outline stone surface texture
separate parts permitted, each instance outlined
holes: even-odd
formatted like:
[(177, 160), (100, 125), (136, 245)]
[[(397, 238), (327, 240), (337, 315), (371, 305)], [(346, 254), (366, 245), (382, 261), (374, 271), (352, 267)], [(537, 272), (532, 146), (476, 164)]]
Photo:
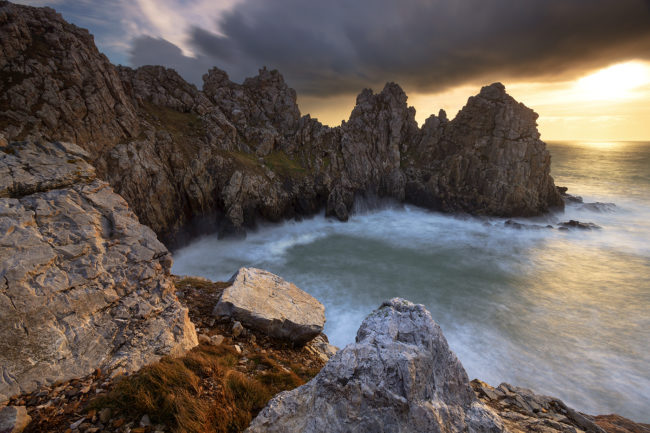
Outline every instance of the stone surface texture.
[(253, 421), (246, 432), (350, 432), (506, 432), (498, 417), (478, 399), (472, 390), (466, 373), (456, 356), (451, 352), (439, 327), (422, 305), (415, 305), (402, 299), (394, 298), (369, 315), (358, 330), (356, 342), (337, 352), (314, 379), (299, 388), (278, 394)]
[(569, 407), (557, 398), (536, 394), (529, 389), (518, 387), (503, 383), (496, 388), (478, 380), (474, 380), (471, 384), (477, 395), (484, 402), (499, 414), (504, 424), (511, 433), (519, 433), (535, 432), (544, 433), (605, 433), (612, 430), (605, 430), (599, 426), (594, 417), (580, 413)]
[(31, 391), (40, 385), (87, 375), (98, 368), (132, 371), (166, 354), (180, 354), (197, 344), (196, 334), (186, 309), (181, 306), (173, 292), (173, 283), (170, 276), (171, 256), (152, 230), (142, 225), (123, 199), (105, 182), (96, 178), (95, 169), (86, 161), (87, 153), (75, 144), (28, 141), (11, 143), (0, 147), (0, 318), (0, 402), (15, 393)]
[(439, 207), (443, 210), (502, 216), (532, 216), (546, 211), (551, 207), (561, 207), (563, 203), (550, 175), (550, 155), (536, 128), (537, 113), (507, 95), (502, 84), (496, 83), (482, 88), (477, 96), (471, 97), (455, 119), (448, 121), (433, 116), (424, 124), (422, 139), (414, 151), (418, 158), (408, 159), (405, 164), (409, 183), (407, 187), (407, 200), (429, 207)]
[(23, 406), (7, 406), (0, 409), (0, 433), (19, 433), (23, 431), (31, 421), (31, 417), (29, 416), (25, 407)]
[(298, 344), (303, 344), (317, 336), (322, 332), (325, 321), (324, 306), (317, 300), (293, 284), (286, 281), (280, 277), (264, 270), (253, 268), (242, 268), (231, 278), (232, 284), (224, 290), (214, 310), (214, 315), (234, 319), (233, 335), (235, 335), (236, 326), (240, 321), (245, 327), (255, 329), (275, 338), (288, 340)]
[(407, 97), (399, 85), (389, 82), (379, 94), (369, 89), (361, 91), (348, 121), (337, 127), (325, 126), (308, 115), (301, 116), (294, 92), (278, 72), (265, 69), (240, 84), (231, 81), (226, 73), (214, 67), (205, 74), (201, 91), (173, 71), (156, 65), (134, 69), (113, 66), (97, 49), (90, 33), (66, 22), (52, 9), (16, 5), (0, 0), (0, 133), (10, 140), (38, 137), (74, 142), (90, 152), (97, 174), (125, 198), (142, 223), (152, 228), (164, 240), (181, 239), (186, 230), (240, 232), (260, 218), (272, 221), (314, 213), (324, 208), (328, 215), (347, 220), (357, 197), (386, 197), (444, 211), (505, 216), (533, 216), (564, 204), (550, 177), (550, 156), (536, 129), (536, 114), (506, 94), (502, 84), (487, 86), (464, 107), (454, 120), (448, 120), (444, 111), (430, 117), (420, 129), (415, 122), (415, 110), (407, 105)]

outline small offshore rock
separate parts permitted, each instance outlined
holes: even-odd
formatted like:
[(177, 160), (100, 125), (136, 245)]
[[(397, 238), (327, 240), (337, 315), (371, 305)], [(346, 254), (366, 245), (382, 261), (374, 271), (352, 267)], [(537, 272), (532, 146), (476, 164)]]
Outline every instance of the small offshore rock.
[(569, 220), (571, 221), (560, 223), (561, 228), (562, 227), (569, 228), (575, 228), (583, 230), (601, 229), (601, 227), (593, 223), (589, 222), (582, 222), (575, 220)]
[(553, 228), (552, 226), (548, 225), (544, 226), (536, 224), (525, 224), (517, 222), (513, 220), (508, 220), (503, 224), (507, 227), (508, 227), (520, 230), (521, 229), (532, 229), (536, 230), (543, 229)]
[(580, 210), (586, 210), (594, 212), (605, 213), (610, 213), (616, 211), (616, 205), (613, 203), (593, 202), (595, 203), (584, 203), (581, 207), (580, 205)]
[(29, 416), (25, 407), (23, 406), (4, 406), (0, 411), (0, 433), (19, 433), (23, 431), (31, 421), (31, 417)]
[[(315, 298), (278, 276), (264, 270), (253, 268), (241, 268), (231, 279), (232, 285), (226, 288), (214, 310), (214, 315), (220, 317), (228, 317), (237, 321), (249, 328), (256, 329), (274, 338), (285, 339), (298, 344), (303, 344), (320, 334), (325, 324), (324, 306)], [(233, 326), (233, 336), (235, 331)]]

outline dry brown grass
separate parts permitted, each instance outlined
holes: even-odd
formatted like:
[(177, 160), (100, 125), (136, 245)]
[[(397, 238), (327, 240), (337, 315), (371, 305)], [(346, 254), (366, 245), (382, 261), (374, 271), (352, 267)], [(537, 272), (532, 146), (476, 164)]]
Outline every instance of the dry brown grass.
[(232, 284), (228, 282), (212, 282), (201, 278), (191, 277), (186, 277), (182, 278), (176, 278), (175, 283), (177, 288), (183, 290), (188, 289), (186, 288), (198, 289), (210, 292), (218, 291), (230, 286)]
[(299, 376), (292, 368), (285, 368), (277, 358), (262, 353), (252, 356), (246, 368), (241, 367), (242, 356), (237, 353), (232, 346), (226, 345), (215, 346), (204, 344), (191, 351), (184, 357), (175, 359), (167, 357), (156, 363), (141, 369), (138, 373), (120, 380), (107, 395), (98, 398), (89, 405), (89, 409), (112, 408), (124, 417), (136, 420), (147, 413), (153, 422), (168, 425), (174, 432), (201, 433), (213, 432), (222, 433), (231, 433), (243, 431), (257, 414), (276, 393), (299, 386), (309, 379), (315, 371), (302, 371), (303, 376)]

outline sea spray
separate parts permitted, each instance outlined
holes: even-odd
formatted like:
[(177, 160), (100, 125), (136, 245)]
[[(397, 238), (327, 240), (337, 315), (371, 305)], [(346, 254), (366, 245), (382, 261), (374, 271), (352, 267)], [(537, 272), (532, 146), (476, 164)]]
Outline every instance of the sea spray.
[[(650, 404), (650, 342), (648, 338), (650, 302), (650, 195), (639, 192), (649, 190), (650, 182), (639, 163), (650, 154), (650, 146), (622, 146), (620, 152), (577, 147), (577, 159), (571, 160), (570, 144), (552, 145), (556, 183), (569, 186), (569, 192), (583, 196), (583, 201), (615, 203), (604, 211), (578, 203), (568, 205), (565, 212), (515, 221), (543, 228), (513, 228), (503, 219), (441, 214), (413, 207), (374, 202), (359, 207), (346, 224), (319, 216), (309, 219), (262, 226), (242, 240), (218, 240), (215, 236), (201, 239), (175, 253), (174, 273), (201, 275), (216, 280), (228, 279), (239, 266), (255, 266), (273, 271), (319, 299), (326, 307), (326, 332), (334, 344), (342, 346), (352, 342), (361, 320), (381, 302), (397, 295), (426, 305), (470, 374), (495, 385), (505, 381), (559, 397), (575, 408), (592, 413), (618, 413), (639, 421), (649, 421), (646, 409)], [(600, 230), (558, 230), (560, 223), (571, 219), (599, 224)]]

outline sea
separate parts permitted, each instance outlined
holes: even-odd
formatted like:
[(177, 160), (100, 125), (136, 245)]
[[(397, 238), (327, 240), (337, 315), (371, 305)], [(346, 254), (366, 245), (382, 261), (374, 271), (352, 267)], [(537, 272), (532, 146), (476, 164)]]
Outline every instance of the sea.
[(349, 221), (344, 223), (319, 215), (309, 219), (261, 226), (244, 239), (219, 239), (209, 234), (174, 252), (173, 273), (180, 275), (199, 275), (215, 280), (228, 280), (240, 266), (254, 266), (274, 272), (319, 299), (327, 307), (325, 331), (332, 344), (341, 347), (353, 342), (358, 328), (364, 317), (391, 297), (401, 297), (426, 305), (471, 378), (478, 378), (495, 386), (503, 381), (562, 399), (568, 405), (589, 414), (617, 413), (638, 422), (650, 422), (650, 142), (549, 142), (554, 182), (584, 200), (570, 204), (561, 212), (515, 221), (530, 225), (554, 225), (571, 220), (595, 223), (600, 229), (580, 230), (517, 228), (505, 224), (506, 219), (444, 214), (389, 202), (358, 202)]

